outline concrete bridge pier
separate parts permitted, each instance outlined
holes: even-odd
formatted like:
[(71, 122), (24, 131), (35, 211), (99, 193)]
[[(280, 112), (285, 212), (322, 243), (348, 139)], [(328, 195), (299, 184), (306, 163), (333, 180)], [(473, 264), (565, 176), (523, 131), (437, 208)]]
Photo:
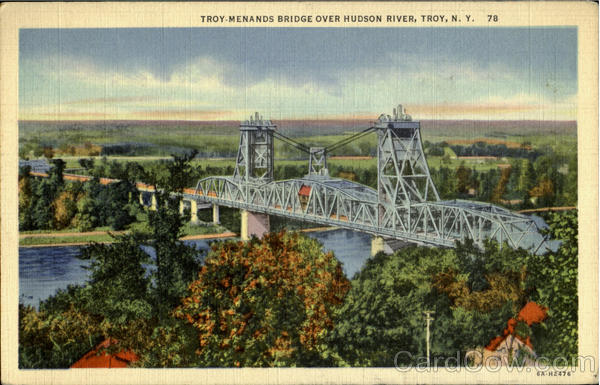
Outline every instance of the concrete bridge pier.
[(384, 239), (383, 237), (373, 236), (371, 244), (371, 257), (374, 257), (377, 253), (382, 251), (387, 254), (392, 254), (399, 249), (410, 245), (410, 243), (394, 239)]
[(197, 213), (198, 209), (196, 201), (192, 199), (188, 200), (184, 199), (181, 199), (180, 202), (179, 211), (182, 217), (184, 213), (186, 208), (186, 204), (185, 203), (186, 201), (190, 203), (190, 222), (195, 224), (199, 222)]
[(384, 237), (375, 236), (372, 238), (371, 245), (371, 257), (374, 257), (377, 253), (381, 252), (385, 252), (385, 242), (383, 238)]
[(142, 207), (144, 206), (144, 201), (143, 192), (140, 192), (139, 195), (139, 202)]
[(157, 202), (156, 195), (153, 193), (151, 196), (151, 203), (150, 210), (156, 211), (157, 209)]
[(241, 210), (241, 240), (249, 240), (253, 236), (260, 238), (266, 233), (270, 231), (270, 223), (269, 216), (265, 214), (253, 212), (246, 210)]
[(195, 224), (199, 222), (198, 215), (197, 216), (198, 210), (197, 201), (193, 199), (191, 200), (190, 201), (190, 215), (191, 213), (190, 222), (194, 224)]
[(212, 207), (213, 220), (213, 224), (216, 225), (220, 224), (219, 207), (217, 204), (213, 204)]

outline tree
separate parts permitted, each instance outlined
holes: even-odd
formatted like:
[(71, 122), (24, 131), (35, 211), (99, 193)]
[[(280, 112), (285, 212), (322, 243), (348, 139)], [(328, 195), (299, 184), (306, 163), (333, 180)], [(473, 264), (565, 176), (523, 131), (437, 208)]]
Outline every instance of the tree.
[(525, 159), (525, 165), (522, 169), (519, 179), (518, 190), (524, 192), (528, 192), (532, 188), (533, 188), (535, 184), (536, 178), (535, 170), (531, 161)]
[(18, 184), (19, 192), (19, 230), (29, 230), (35, 228), (34, 219), (32, 213), (32, 207), (34, 199), (33, 191), (34, 187), (34, 182), (29, 174), (31, 170), (31, 166), (26, 166), (19, 169), (19, 186)]
[(476, 193), (479, 188), (480, 184), (479, 179), (479, 174), (475, 168), (471, 169), (471, 175), (469, 181), (469, 187), (475, 190)]
[(576, 211), (570, 211), (562, 213), (552, 213), (547, 220), (549, 227), (547, 233), (554, 239), (561, 240), (561, 244), (557, 251), (530, 257), (527, 264), (528, 271), (527, 286), (532, 292), (532, 299), (540, 304), (549, 308), (547, 321), (533, 330), (535, 340), (541, 342), (536, 344), (537, 353), (549, 358), (564, 357), (570, 360), (576, 357), (578, 350), (578, 221)]
[(330, 334), (329, 342), (342, 360), (341, 364), (356, 366), (392, 366), (396, 363), (409, 365), (422, 364), (425, 356), (425, 323), (423, 311), (432, 310), (436, 312), (431, 331), (431, 354), (434, 360), (455, 357), (459, 351), (462, 358), (468, 350), (485, 345), (503, 329), (508, 319), (516, 314), (524, 295), (521, 285), (523, 279), (521, 270), (525, 253), (489, 243), (484, 250), (479, 250), (470, 243), (459, 246), (457, 250), (416, 247), (403, 248), (392, 255), (380, 254), (369, 260), (361, 272), (354, 277), (351, 289), (338, 313), (338, 317), (334, 331)]
[(140, 249), (133, 236), (129, 235), (118, 238), (116, 243), (109, 245), (93, 244), (83, 249), (81, 258), (91, 260), (90, 268), (90, 279), (85, 286), (70, 286), (40, 303), (40, 311), (20, 305), (20, 321), (19, 338), (20, 356), (19, 363), (20, 367), (43, 368), (67, 368), (104, 339), (117, 337), (124, 347), (132, 345), (131, 340), (143, 329), (139, 327), (139, 320), (145, 321), (151, 316), (151, 308), (146, 301), (148, 280), (141, 262), (147, 260), (149, 256)]
[(50, 169), (48, 177), (31, 184), (36, 187), (32, 187), (33, 195), (30, 206), (30, 213), (33, 224), (33, 228), (40, 229), (51, 229), (54, 225), (54, 211), (55, 207), (53, 203), (58, 195), (62, 190), (64, 186), (63, 175), (63, 171), (65, 167), (65, 162), (60, 159), (52, 159), (53, 167)]
[(67, 185), (58, 195), (52, 204), (53, 204), (53, 210), (54, 214), (53, 227), (55, 229), (61, 229), (70, 227), (77, 213), (78, 207), (78, 202), (83, 193), (83, 188), (81, 183), (78, 182)]
[(526, 304), (526, 294), (524, 290), (524, 282), (526, 274), (526, 269), (525, 265), (528, 254), (523, 248), (515, 250), (505, 245), (501, 249), (498, 243), (491, 241), (486, 241), (483, 249), (475, 246), (472, 240), (466, 240), (465, 244), (458, 241), (456, 249), (458, 264), (458, 270), (449, 269), (440, 274), (434, 276), (433, 286), (442, 292), (446, 293), (454, 305), (469, 310), (476, 310), (482, 312), (488, 312), (502, 307), (508, 303), (512, 303), (512, 311), (516, 314), (522, 305)]
[(495, 186), (497, 186), (500, 178), (500, 171), (496, 169), (492, 169), (485, 172), (480, 173), (480, 181), (481, 181), (477, 199), (481, 201), (488, 202), (492, 200), (492, 196), (494, 192)]
[(511, 167), (506, 167), (501, 170), (501, 175), (497, 185), (494, 189), (491, 197), (491, 201), (495, 203), (500, 203), (502, 199), (506, 192), (506, 188), (511, 174)]
[(307, 366), (319, 364), (325, 357), (323, 342), (327, 331), (333, 329), (333, 313), (341, 304), (349, 286), (340, 265), (331, 252), (324, 253), (321, 245), (312, 239), (282, 232), (268, 234), (261, 240), (254, 238), (247, 242), (227, 242), (214, 247), (208, 256), (197, 280), (189, 286), (189, 293), (175, 313), (177, 317), (185, 320), (196, 328), (200, 347), (198, 351), (198, 365), (203, 366)]
[(83, 193), (81, 197), (77, 203), (77, 213), (74, 218), (73, 222), (76, 228), (80, 231), (89, 231), (98, 226), (99, 221), (95, 199), (91, 198), (89, 193)]
[(45, 179), (36, 184), (36, 188), (34, 192), (34, 198), (32, 204), (32, 215), (35, 229), (51, 229), (54, 216), (52, 204), (54, 200), (55, 190), (52, 184), (49, 180)]
[[(329, 337), (329, 342), (342, 360), (337, 364), (355, 366), (393, 366), (396, 353), (406, 351), (415, 356), (424, 356), (425, 349), (422, 313), (425, 310), (436, 310), (436, 318), (443, 316), (440, 309), (449, 309), (449, 302), (447, 298), (437, 294), (431, 285), (431, 276), (457, 264), (454, 253), (449, 250), (408, 247), (401, 250), (392, 255), (379, 254), (368, 260), (365, 266), (352, 280), (352, 288), (349, 292), (342, 307), (337, 312), (337, 322), (334, 330)], [(407, 361), (415, 362), (403, 354), (399, 362)]]
[(100, 183), (100, 170), (93, 168), (93, 160), (80, 159), (80, 163), (94, 176), (90, 181), (86, 182), (77, 202), (77, 213), (73, 222), (80, 231), (86, 231), (98, 226), (109, 226), (114, 230), (121, 230), (136, 220), (136, 216), (139, 210), (139, 204), (137, 197), (139, 193), (135, 184), (135, 168), (128, 163), (125, 168), (113, 166), (117, 162), (103, 164), (102, 170), (111, 167), (121, 180), (104, 185)]
[(78, 162), (82, 168), (86, 169), (88, 172), (94, 169), (94, 162), (95, 164), (94, 158), (80, 158), (78, 161)]
[[(172, 192), (181, 192), (191, 179), (190, 174), (194, 171), (189, 162), (195, 157), (196, 151), (182, 156), (173, 156), (172, 160), (161, 163), (161, 168), (143, 169), (129, 162), (124, 168), (114, 162), (102, 161), (101, 166), (104, 170), (108, 169), (113, 177), (119, 177), (120, 181), (106, 185), (100, 184), (98, 175), (86, 184), (86, 196), (81, 200), (77, 222), (81, 229), (109, 224), (113, 229), (118, 230), (135, 220), (135, 213), (138, 205), (136, 197), (138, 193), (133, 179), (140, 178), (154, 186), (157, 203), (157, 210), (148, 212), (149, 232), (145, 241), (154, 248), (154, 259), (147, 263), (152, 263), (157, 267), (152, 272), (153, 284), (151, 288), (153, 306), (157, 311), (156, 315), (163, 319), (168, 317), (168, 312), (178, 305), (180, 299), (184, 294), (188, 284), (193, 280), (199, 268), (198, 250), (192, 246), (186, 246), (180, 239), (185, 221), (189, 220), (189, 216), (182, 216), (179, 211), (180, 196), (174, 197)], [(98, 257), (111, 255), (119, 250), (99, 249), (97, 253)], [(83, 161), (85, 167), (93, 167), (93, 162)], [(139, 238), (137, 248), (141, 246)]]
[(460, 166), (456, 169), (457, 189), (457, 193), (464, 195), (468, 193), (469, 186), (469, 182), (471, 178), (471, 170), (465, 166), (463, 161)]
[(105, 186), (107, 198), (103, 209), (111, 213), (106, 218), (106, 224), (115, 230), (122, 230), (128, 225), (136, 220), (136, 209), (139, 205), (138, 201), (136, 198), (139, 194), (134, 182), (126, 179)]
[(521, 177), (522, 171), (522, 159), (515, 159), (510, 162), (511, 166), (510, 165), (511, 171), (507, 185), (507, 194), (511, 197), (520, 197), (519, 190), (519, 182)]
[(59, 312), (37, 311), (32, 307), (19, 304), (19, 367), (40, 369), (49, 368), (67, 368), (99, 342), (101, 333), (98, 320), (93, 316), (71, 306)]
[(441, 199), (452, 199), (456, 197), (457, 193), (457, 182), (454, 174), (451, 169), (445, 167), (441, 167), (438, 169), (432, 169), (431, 172), (432, 179), (436, 187)]
[(534, 166), (537, 177), (537, 185), (530, 190), (530, 195), (538, 198), (538, 206), (552, 206), (560, 202), (565, 189), (566, 179), (565, 175), (560, 170), (565, 162), (565, 158), (549, 150), (547, 154), (538, 158), (535, 162)]
[(49, 146), (44, 146), (42, 150), (43, 152), (43, 156), (49, 159), (52, 159), (54, 156), (55, 151), (54, 151), (53, 147)]
[(185, 222), (189, 217), (182, 217), (179, 211), (179, 199), (168, 199), (161, 192), (157, 197), (157, 210), (149, 213), (149, 223), (152, 240), (151, 244), (155, 249), (156, 279), (155, 296), (157, 305), (160, 309), (160, 317), (167, 317), (170, 310), (178, 304), (181, 297), (185, 294), (187, 286), (194, 278), (200, 268), (199, 252), (195, 247), (186, 245), (178, 239), (182, 236), (182, 229)]
[(90, 260), (89, 270), (91, 271), (88, 285), (93, 303), (87, 305), (93, 313), (100, 315), (107, 321), (114, 325), (122, 325), (132, 320), (143, 318), (150, 318), (153, 314), (149, 296), (150, 280), (143, 265), (150, 263), (149, 255), (139, 246), (145, 242), (145, 237), (135, 233), (116, 236), (116, 243), (108, 244), (93, 243), (83, 249), (80, 258), (84, 260)]
[(555, 191), (553, 181), (544, 176), (540, 181), (538, 185), (534, 187), (529, 191), (529, 195), (534, 198), (537, 198), (537, 205), (541, 207), (549, 207), (553, 206), (555, 195)]
[(569, 158), (568, 165), (568, 173), (566, 179), (566, 183), (564, 194), (564, 204), (572, 206), (576, 206), (578, 198), (578, 169), (577, 158), (576, 154)]
[(49, 172), (49, 179), (53, 189), (54, 193), (58, 192), (59, 189), (63, 186), (64, 182), (63, 174), (66, 164), (62, 159), (54, 159), (50, 161), (53, 165)]
[(155, 296), (160, 318), (168, 317), (168, 312), (179, 304), (179, 300), (185, 293), (188, 285), (194, 278), (200, 268), (199, 252), (195, 247), (185, 245), (180, 239), (185, 222), (189, 220), (189, 215), (182, 216), (179, 211), (181, 196), (172, 196), (172, 192), (182, 192), (191, 179), (190, 174), (194, 171), (190, 164), (197, 152), (193, 152), (179, 156), (173, 155), (173, 160), (165, 165), (166, 173), (152, 172), (148, 173), (144, 176), (155, 188), (155, 194), (158, 210), (149, 212), (148, 217), (152, 243), (155, 250), (156, 278)]
[(535, 186), (536, 181), (536, 177), (535, 170), (531, 161), (526, 159), (520, 175), (517, 189), (519, 193), (523, 200), (522, 208), (527, 208), (532, 206), (531, 197), (529, 193), (531, 189)]

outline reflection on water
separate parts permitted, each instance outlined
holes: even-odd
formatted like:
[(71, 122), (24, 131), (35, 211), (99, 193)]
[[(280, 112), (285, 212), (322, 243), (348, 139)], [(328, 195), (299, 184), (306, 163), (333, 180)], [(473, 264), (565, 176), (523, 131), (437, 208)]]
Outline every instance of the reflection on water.
[[(52, 247), (35, 247), (19, 248), (19, 298), (21, 303), (37, 306), (40, 300), (44, 300), (55, 293), (57, 289), (65, 288), (70, 284), (82, 284), (87, 280), (88, 272), (85, 268), (90, 262), (77, 259), (81, 246), (54, 246)], [(362, 267), (370, 252), (370, 235), (346, 230), (332, 230), (334, 231), (311, 232), (306, 234), (320, 241), (328, 252), (330, 249), (343, 264), (344, 271), (350, 279)], [(205, 254), (209, 249), (211, 240), (191, 240), (184, 243), (193, 245)], [(154, 256), (154, 250), (148, 246), (143, 248), (149, 255)]]

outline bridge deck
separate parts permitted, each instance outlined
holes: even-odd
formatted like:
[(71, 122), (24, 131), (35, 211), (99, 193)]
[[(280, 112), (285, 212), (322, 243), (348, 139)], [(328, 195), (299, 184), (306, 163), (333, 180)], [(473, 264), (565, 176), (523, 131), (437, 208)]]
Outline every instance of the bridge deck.
[[(186, 199), (208, 204), (215, 204), (301, 220), (329, 226), (335, 226), (368, 233), (378, 236), (421, 244), (448, 247), (452, 247), (457, 240), (473, 239), (476, 244), (482, 245), (485, 239), (494, 239), (501, 243), (506, 242), (512, 247), (520, 247), (537, 252), (545, 252), (545, 241), (531, 217), (488, 203), (460, 200), (417, 202), (406, 205), (383, 205), (378, 202), (377, 191), (367, 186), (344, 179), (313, 175), (297, 179), (281, 180), (264, 183), (245, 183), (231, 176), (205, 178), (199, 181), (196, 188), (184, 188), (182, 196)], [(64, 174), (66, 180), (88, 182), (92, 177), (73, 174)], [(155, 191), (153, 186), (138, 182), (135, 187), (140, 191), (151, 193)], [(117, 183), (116, 179), (100, 178), (102, 184)], [(31, 172), (35, 176), (47, 177), (47, 173)]]
[(380, 236), (421, 244), (452, 247), (458, 239), (463, 241), (469, 238), (479, 245), (483, 245), (484, 239), (494, 239), (501, 243), (506, 242), (512, 247), (530, 249), (536, 253), (545, 242), (532, 218), (488, 203), (460, 200), (418, 202), (402, 205), (381, 204), (377, 199), (377, 192), (373, 189), (355, 182), (335, 178), (310, 176), (305, 178), (259, 183), (245, 183), (233, 177), (208, 177), (199, 181), (195, 189), (186, 189), (183, 194), (187, 198), (232, 207), (365, 232)]

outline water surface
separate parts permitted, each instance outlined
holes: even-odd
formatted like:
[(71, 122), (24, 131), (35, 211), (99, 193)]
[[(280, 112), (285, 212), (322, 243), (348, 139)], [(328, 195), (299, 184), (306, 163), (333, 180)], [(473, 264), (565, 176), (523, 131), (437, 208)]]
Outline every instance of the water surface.
[[(19, 298), (21, 303), (38, 306), (40, 300), (44, 300), (55, 293), (59, 289), (64, 289), (70, 284), (83, 284), (87, 279), (89, 271), (85, 269), (89, 262), (76, 258), (83, 246), (50, 246), (46, 247), (19, 247)], [(322, 243), (326, 251), (333, 251), (335, 255), (342, 263), (345, 274), (350, 278), (361, 268), (370, 254), (371, 235), (341, 229), (328, 231), (310, 232), (306, 234)], [(194, 246), (205, 253), (210, 249), (210, 243), (215, 240), (189, 240), (184, 243)], [(153, 256), (153, 249), (145, 246), (144, 250)]]

